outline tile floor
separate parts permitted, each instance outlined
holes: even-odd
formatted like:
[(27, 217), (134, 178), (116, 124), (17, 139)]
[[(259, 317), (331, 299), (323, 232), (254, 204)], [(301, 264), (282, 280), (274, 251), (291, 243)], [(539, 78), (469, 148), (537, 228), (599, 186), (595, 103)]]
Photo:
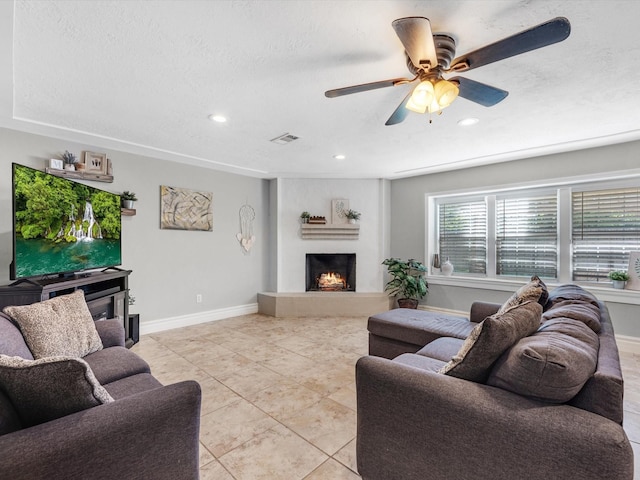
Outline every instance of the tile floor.
[[(200, 480), (357, 480), (355, 461), (356, 401), (354, 366), (357, 359), (367, 353), (366, 317), (324, 318), (301, 317), (279, 318), (254, 314), (144, 336), (132, 349), (148, 361), (155, 376), (165, 384), (192, 378), (199, 382), (203, 392), (200, 442)], [(625, 429), (633, 444), (636, 457), (640, 459), (640, 355), (621, 353), (625, 382)], [(636, 479), (640, 479), (640, 465), (636, 465)]]

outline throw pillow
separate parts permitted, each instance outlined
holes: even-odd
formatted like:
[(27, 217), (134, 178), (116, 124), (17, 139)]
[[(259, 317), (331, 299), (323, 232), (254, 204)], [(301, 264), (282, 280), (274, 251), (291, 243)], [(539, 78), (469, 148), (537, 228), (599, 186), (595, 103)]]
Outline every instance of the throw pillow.
[(523, 303), (530, 300), (537, 302), (544, 308), (548, 300), (548, 290), (545, 284), (539, 277), (534, 275), (531, 278), (530, 282), (518, 289), (499, 309), (498, 313), (502, 313), (512, 307)]
[(0, 388), (4, 391), (16, 410), (24, 428), (36, 425), (102, 404), (113, 402), (112, 397), (98, 382), (88, 364), (80, 358), (59, 356), (33, 360), (26, 360), (19, 357), (0, 356)]
[(83, 290), (78, 290), (72, 293), (29, 305), (6, 307), (3, 312), (12, 317), (19, 327), (29, 348), (35, 359), (53, 356), (64, 356), (83, 357), (103, 348), (101, 340), (96, 330), (92, 316), (85, 301)]
[(502, 353), (522, 338), (531, 334), (537, 330), (540, 325), (542, 310), (541, 305), (531, 300), (509, 308), (504, 313), (497, 313), (486, 318), (476, 326), (464, 342), (459, 351), (439, 372), (448, 375), (476, 382), (482, 382), (486, 381), (492, 366)]
[(553, 403), (565, 403), (575, 396), (594, 373), (597, 365), (599, 344), (599, 338), (590, 328), (581, 321), (567, 318), (557, 318), (544, 323), (535, 334), (522, 339), (500, 357), (486, 383), (518, 394)]

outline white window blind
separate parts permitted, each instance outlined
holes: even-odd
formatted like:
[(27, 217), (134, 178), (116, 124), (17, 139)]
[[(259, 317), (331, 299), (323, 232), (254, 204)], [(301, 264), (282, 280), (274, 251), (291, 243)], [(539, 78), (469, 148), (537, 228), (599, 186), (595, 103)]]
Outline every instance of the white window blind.
[(628, 266), (629, 252), (640, 250), (640, 188), (621, 188), (605, 190), (577, 192), (572, 193), (572, 246), (573, 262), (572, 275), (574, 281), (588, 281), (592, 282), (607, 281), (607, 274), (613, 270), (626, 270)]
[(455, 267), (455, 273), (463, 273), (486, 274), (487, 244), (487, 209), (485, 200), (455, 203), (439, 203), (438, 208), (438, 233), (440, 257), (442, 262), (448, 257)]
[(541, 196), (513, 197), (496, 198), (496, 274), (508, 276), (530, 276), (535, 275), (548, 278), (557, 278), (557, 245), (558, 241), (557, 212), (557, 197), (555, 193)]

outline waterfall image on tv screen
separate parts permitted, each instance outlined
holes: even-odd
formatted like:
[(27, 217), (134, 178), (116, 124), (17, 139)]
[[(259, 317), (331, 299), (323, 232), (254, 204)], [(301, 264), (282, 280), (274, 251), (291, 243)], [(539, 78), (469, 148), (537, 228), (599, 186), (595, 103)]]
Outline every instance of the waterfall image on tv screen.
[(13, 197), (14, 247), (13, 268), (11, 273), (12, 279), (81, 271), (96, 268), (121, 265), (121, 221), (120, 196), (115, 194), (14, 163), (13, 168)]

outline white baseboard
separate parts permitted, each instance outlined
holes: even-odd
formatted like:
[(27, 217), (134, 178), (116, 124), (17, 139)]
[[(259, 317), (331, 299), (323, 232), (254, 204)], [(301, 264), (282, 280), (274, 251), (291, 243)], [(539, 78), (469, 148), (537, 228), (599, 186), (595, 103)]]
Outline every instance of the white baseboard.
[(636, 337), (623, 335), (615, 335), (617, 345), (619, 350), (623, 352), (636, 354), (640, 354), (640, 337)]
[(143, 335), (178, 328), (239, 316), (256, 313), (258, 312), (258, 303), (250, 304), (208, 311), (149, 321), (140, 323), (140, 334)]

